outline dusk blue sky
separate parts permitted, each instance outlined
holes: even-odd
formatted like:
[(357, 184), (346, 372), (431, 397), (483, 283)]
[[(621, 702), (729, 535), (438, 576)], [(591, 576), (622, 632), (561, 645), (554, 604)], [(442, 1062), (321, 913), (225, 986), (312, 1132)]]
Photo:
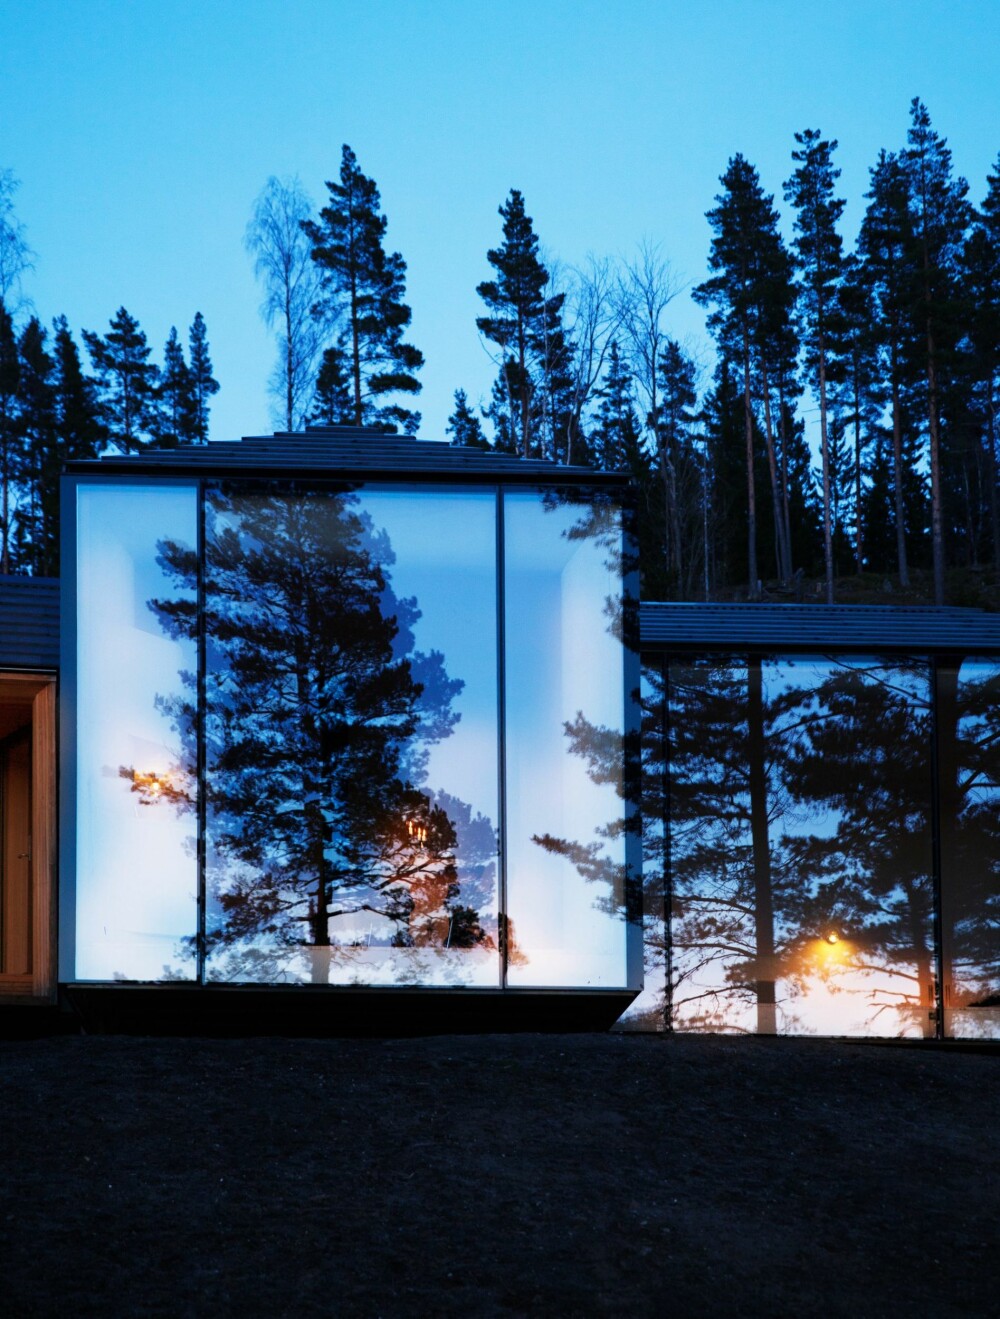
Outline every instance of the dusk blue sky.
[[(500, 238), (498, 207), (512, 186), (521, 189), (546, 252), (570, 266), (592, 253), (629, 256), (641, 238), (659, 244), (681, 282), (704, 279), (710, 234), (704, 218), (730, 155), (744, 153), (779, 200), (796, 131), (811, 126), (840, 140), (845, 235), (852, 242), (876, 152), (904, 145), (911, 97), (922, 97), (978, 202), (1000, 147), (1000, 82), (996, 74), (1000, 5), (992, 0), (801, 0), (718, 0), (714, 3), (468, 2), (257, 0), (253, 2), (0, 0), (0, 168), (11, 168), (22, 181), (17, 207), (38, 260), (25, 288), (44, 321), (65, 312), (78, 339), (81, 327), (102, 331), (120, 304), (138, 318), (159, 357), (172, 323), (185, 335), (196, 310), (204, 312), (220, 391), (213, 406), (212, 435), (219, 439), (270, 429), (266, 384), (275, 351), (257, 312), (260, 298), (241, 240), (253, 200), (269, 175), (298, 174), (319, 205), (346, 141), (380, 187), (390, 246), (407, 260), (413, 342), (425, 353), (422, 435), (441, 439), (456, 386), (486, 400), (494, 370), (475, 330), (476, 285), (490, 274), (485, 254)], [(669, 329), (711, 364), (703, 314), (684, 293), (676, 299)]]

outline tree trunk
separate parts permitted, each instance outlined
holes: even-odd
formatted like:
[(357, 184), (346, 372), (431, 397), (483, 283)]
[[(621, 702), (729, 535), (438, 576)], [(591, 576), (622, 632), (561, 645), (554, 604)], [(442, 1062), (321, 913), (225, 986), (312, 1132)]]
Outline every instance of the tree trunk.
[(751, 826), (754, 879), (754, 917), (756, 962), (757, 1034), (776, 1035), (776, 973), (772, 879), (770, 862), (762, 678), (762, 667), (760, 658), (751, 658), (748, 665), (748, 748)]
[(935, 350), (932, 328), (928, 320), (927, 333), (927, 367), (930, 441), (932, 548), (935, 602), (939, 607), (945, 604), (945, 575), (943, 518), (940, 461), (940, 445)]
[(744, 335), (744, 402), (748, 503), (748, 562), (749, 594), (751, 599), (758, 599), (758, 575), (756, 545), (756, 509), (753, 442), (753, 420), (751, 404), (749, 345)]
[(898, 568), (901, 587), (905, 589), (910, 586), (907, 559), (905, 533), (905, 517), (902, 480), (902, 430), (901, 407), (895, 348), (894, 347), (892, 365), (892, 414), (893, 436), (893, 478)]
[(834, 585), (831, 514), (831, 492), (827, 409), (825, 349), (821, 331), (818, 346), (819, 387), (823, 505), (824, 560), (827, 604), (834, 604)]
[(766, 365), (762, 362), (761, 366), (765, 424), (765, 437), (772, 496), (776, 545), (776, 555), (778, 574), (782, 584), (788, 584), (792, 574), (790, 550), (785, 538), (785, 530), (782, 515), (782, 501), (779, 486), (771, 413), (769, 382)]

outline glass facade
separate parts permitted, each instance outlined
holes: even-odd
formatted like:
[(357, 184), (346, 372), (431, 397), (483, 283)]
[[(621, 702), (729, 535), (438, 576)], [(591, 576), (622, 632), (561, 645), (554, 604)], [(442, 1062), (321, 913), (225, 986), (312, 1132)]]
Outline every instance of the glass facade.
[(942, 899), (943, 988), (945, 1033), (958, 1038), (1000, 1039), (1000, 660), (968, 657), (959, 664), (942, 664), (938, 671), (938, 744), (939, 748)]
[[(84, 483), (77, 488), (76, 713), (76, 979), (96, 981), (194, 979), (196, 972), (195, 938), (198, 927), (197, 782), (191, 728), (197, 658), (192, 628), (197, 606), (194, 565), (199, 514), (195, 484)], [(186, 572), (168, 570), (164, 553), (183, 561)]]
[[(928, 660), (861, 656), (713, 656), (651, 660), (645, 667), (646, 690), (668, 729), (665, 762), (644, 749), (647, 800), (665, 792), (668, 841), (666, 863), (670, 896), (669, 971), (662, 981), (674, 1029), (772, 1034), (934, 1036), (936, 1029), (933, 838), (933, 668)], [(662, 945), (655, 895), (647, 924), (647, 968)]]
[(353, 487), (222, 479), (205, 482), (84, 481), (77, 486), (75, 979), (82, 980), (192, 980), (246, 984), (625, 987), (628, 981), (623, 778), (625, 719), (621, 508), (607, 493), (365, 484)]
[(625, 717), (621, 633), (623, 604), (621, 507), (609, 501), (583, 503), (517, 491), (504, 497), (506, 699), (508, 983), (514, 986), (557, 986), (571, 982), (594, 987), (621, 986), (626, 956), (626, 833), (622, 826)]

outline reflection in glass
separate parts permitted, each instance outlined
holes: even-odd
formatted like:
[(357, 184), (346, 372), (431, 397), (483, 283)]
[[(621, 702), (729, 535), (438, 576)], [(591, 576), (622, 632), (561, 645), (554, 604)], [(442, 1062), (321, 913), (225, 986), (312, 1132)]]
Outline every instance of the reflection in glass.
[(165, 623), (170, 615), (195, 609), (194, 586), (176, 580), (159, 555), (166, 544), (175, 555), (192, 552), (197, 542), (197, 491), (193, 485), (81, 484), (78, 490), (76, 829), (76, 977), (81, 980), (189, 979), (195, 975), (193, 940), (197, 927), (197, 865), (195, 839), (193, 746), (179, 735), (172, 707), (184, 699), (196, 668), (196, 650), (191, 636)]
[(642, 664), (640, 693), (641, 715), (641, 785), (643, 988), (616, 1024), (620, 1030), (659, 1031), (666, 1027), (668, 1010), (667, 998), (669, 955), (666, 896), (667, 892), (667, 822), (670, 814), (666, 756), (665, 715), (667, 664), (663, 657), (646, 656)]
[(723, 657), (672, 660), (669, 665), (669, 742), (671, 941), (671, 997), (674, 1029), (753, 1032), (756, 1028), (756, 986), (748, 969), (756, 956), (753, 914), (755, 892), (748, 769), (747, 668), (745, 661)]
[(945, 1034), (968, 1038), (1000, 1038), (1000, 663), (996, 660), (969, 658), (956, 665), (938, 668), (938, 739), (941, 792), (941, 843)]
[(507, 826), (508, 983), (513, 986), (558, 986), (622, 987), (627, 982), (626, 837), (622, 815), (624, 729), (622, 615), (622, 530), (620, 505), (598, 494), (593, 505), (527, 491), (504, 495)]
[[(245, 982), (497, 984), (494, 504), (490, 494), (448, 493), (343, 493), (225, 483), (207, 494), (205, 545), (207, 876), (207, 977)], [(188, 586), (193, 565), (181, 557), (173, 567)]]
[(723, 657), (670, 663), (670, 813), (674, 1023), (680, 1029), (797, 1033), (899, 1035), (933, 1033), (932, 886), (930, 880), (929, 677), (927, 664), (851, 657), (741, 660)]
[(781, 826), (775, 849), (780, 898), (779, 919), (786, 1003), (783, 1030), (799, 1033), (904, 1036), (934, 1035), (933, 885), (931, 880), (930, 777), (931, 714), (929, 665), (923, 661), (819, 657), (780, 661), (768, 666), (768, 699), (771, 717), (772, 774)]

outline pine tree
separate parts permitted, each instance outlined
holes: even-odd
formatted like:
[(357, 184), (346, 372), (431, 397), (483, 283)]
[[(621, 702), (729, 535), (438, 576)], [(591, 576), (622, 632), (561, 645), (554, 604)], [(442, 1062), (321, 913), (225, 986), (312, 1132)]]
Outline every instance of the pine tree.
[(690, 596), (692, 584), (690, 568), (699, 539), (700, 474), (691, 437), (697, 399), (694, 364), (675, 340), (668, 338), (663, 347), (658, 368), (659, 404), (654, 422), (656, 441), (656, 460), (660, 480), (665, 522), (665, 560), (668, 572), (672, 573), (680, 599)]
[(837, 293), (842, 277), (842, 241), (836, 228), (846, 203), (834, 195), (834, 185), (841, 172), (831, 162), (838, 142), (823, 140), (818, 130), (808, 129), (794, 136), (799, 148), (791, 157), (799, 166), (785, 184), (784, 198), (796, 208), (796, 256), (801, 277), (799, 315), (807, 370), (814, 373), (820, 410), (820, 439), (822, 472), (824, 557), (827, 603), (834, 603), (833, 543), (832, 539), (833, 501), (830, 443), (828, 427), (828, 382), (832, 354), (835, 350)]
[(14, 522), (18, 564), (35, 575), (51, 574), (55, 557), (53, 542), (59, 543), (54, 520), (61, 463), (57, 442), (57, 415), (53, 383), (54, 361), (46, 349), (46, 331), (33, 316), (20, 336), (18, 398), (21, 457), (19, 474), (20, 502)]
[(476, 323), (480, 333), (501, 351), (499, 379), (508, 394), (511, 423), (517, 427), (519, 449), (523, 457), (531, 457), (536, 444), (532, 429), (532, 403), (536, 387), (531, 360), (543, 335), (547, 306), (543, 292), (549, 280), (548, 273), (538, 254), (538, 243), (531, 217), (526, 214), (523, 195), (514, 188), (499, 210), (503, 223), (503, 244), (486, 255), (497, 276), (477, 285), (477, 292), (486, 304), (489, 314), (478, 318)]
[(184, 357), (183, 347), (179, 340), (176, 327), (172, 327), (164, 351), (164, 356), (158, 391), (160, 424), (157, 442), (159, 447), (175, 447), (181, 443), (190, 442), (193, 438), (194, 416), (194, 404), (191, 375)]
[(76, 459), (91, 459), (97, 457), (106, 438), (100, 418), (100, 410), (93, 381), (83, 373), (79, 352), (64, 315), (54, 321), (54, 366), (52, 385), (55, 420), (56, 448), (50, 465), (44, 473), (40, 500), (42, 512), (38, 571), (44, 575), (55, 576), (59, 574), (60, 496), (60, 473), (64, 462)]
[[(537, 383), (533, 396), (532, 432), (538, 437), (539, 446), (544, 456), (555, 462), (568, 462), (575, 419), (574, 347), (566, 333), (562, 315), (564, 300), (563, 293), (550, 293), (543, 301), (542, 312), (531, 338), (531, 345), (536, 366)], [(579, 464), (585, 459), (579, 448), (574, 460)]]
[(469, 406), (465, 389), (457, 389), (454, 393), (454, 410), (449, 418), (445, 428), (447, 434), (451, 436), (452, 446), (485, 449), (490, 448), (479, 419)]
[(923, 340), (930, 455), (932, 545), (935, 600), (940, 606), (945, 600), (945, 561), (941, 417), (942, 368), (947, 369), (947, 361), (957, 336), (957, 263), (971, 214), (965, 198), (969, 187), (963, 178), (952, 178), (951, 153), (945, 141), (933, 131), (927, 109), (917, 97), (911, 102), (911, 123), (905, 160), (911, 194), (915, 241), (920, 267), (918, 321)]
[(854, 554), (856, 573), (861, 574), (865, 564), (864, 476), (867, 464), (867, 456), (878, 431), (879, 422), (886, 403), (886, 395), (879, 371), (877, 342), (873, 326), (875, 310), (862, 263), (855, 254), (844, 262), (844, 278), (839, 291), (838, 315), (840, 330), (840, 380), (836, 384), (836, 396), (852, 441), (854, 533)]
[(860, 277), (872, 294), (879, 354), (887, 380), (892, 422), (892, 455), (893, 519), (896, 535), (896, 558), (900, 584), (904, 589), (909, 587), (908, 523), (905, 493), (906, 410), (911, 384), (913, 333), (911, 310), (913, 305), (913, 232), (909, 204), (909, 189), (904, 166), (898, 156), (882, 151), (870, 174), (869, 204), (863, 218), (857, 245), (862, 264)]
[(790, 264), (778, 232), (773, 199), (764, 193), (756, 170), (741, 154), (732, 158), (721, 180), (723, 191), (716, 199), (718, 205), (706, 215), (714, 232), (709, 263), (714, 276), (694, 290), (695, 301), (713, 308), (707, 322), (718, 343), (720, 353), (739, 362), (742, 369), (747, 482), (749, 591), (752, 597), (758, 595), (758, 502), (755, 476), (753, 395), (755, 382), (763, 405), (765, 440), (775, 522), (778, 574), (787, 581), (792, 569), (781, 512), (781, 496), (771, 414), (771, 391), (776, 362), (783, 355), (790, 295)]
[(343, 145), (339, 182), (326, 182), (330, 200), (316, 221), (307, 221), (302, 227), (312, 243), (312, 256), (322, 274), (322, 309), (329, 323), (342, 324), (353, 408), (352, 423), (394, 430), (400, 424), (407, 433), (414, 433), (419, 426), (420, 414), (385, 400), (395, 394), (415, 395), (422, 387), (415, 374), (423, 364), (423, 354), (402, 338), (411, 320), (411, 308), (404, 302), (406, 265), (400, 253), (386, 253), (383, 244), (387, 226), (376, 184), (361, 172), (352, 149)]
[(325, 348), (314, 388), (312, 409), (309, 418), (312, 423), (327, 426), (354, 425), (354, 411), (345, 352), (341, 344)]
[(208, 443), (209, 429), (210, 400), (219, 390), (220, 386), (214, 377), (207, 338), (207, 329), (200, 310), (195, 316), (189, 331), (189, 368), (191, 404), (188, 437), (192, 443), (203, 444)]
[(993, 174), (989, 174), (987, 195), (963, 251), (961, 265), (961, 283), (965, 316), (970, 401), (981, 419), (981, 442), (984, 459), (987, 504), (994, 569), (1000, 576), (1000, 512), (998, 508), (997, 399), (1000, 371), (1000, 160), (999, 156)]
[(109, 439), (125, 454), (143, 450), (158, 431), (157, 400), (158, 369), (149, 359), (150, 349), (137, 321), (122, 306), (111, 323), (106, 338), (84, 329), (83, 334), (97, 377), (104, 425)]

